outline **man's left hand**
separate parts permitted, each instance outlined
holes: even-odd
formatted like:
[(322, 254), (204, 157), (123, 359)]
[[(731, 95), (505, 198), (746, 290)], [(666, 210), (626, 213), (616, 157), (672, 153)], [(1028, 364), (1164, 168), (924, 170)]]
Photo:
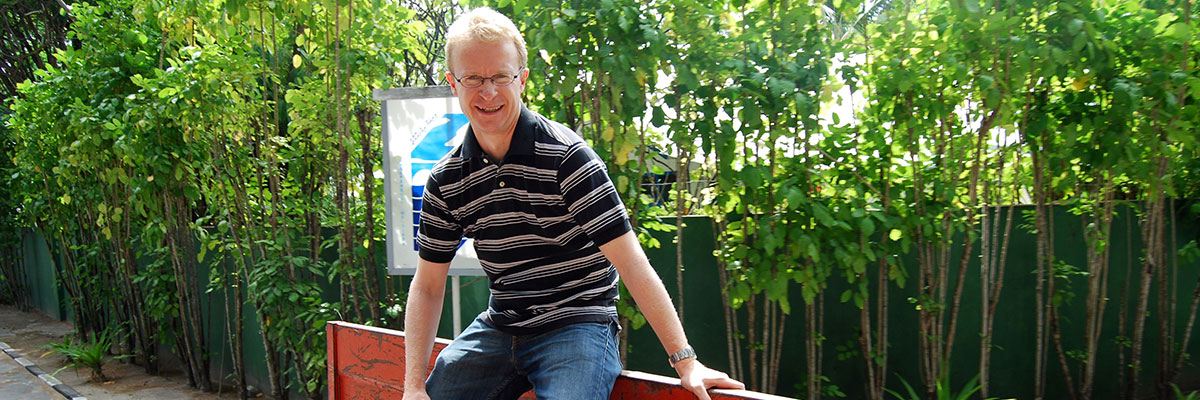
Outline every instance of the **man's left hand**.
[(681, 385), (702, 400), (712, 400), (706, 391), (710, 388), (731, 389), (743, 390), (746, 387), (743, 383), (731, 378), (725, 373), (708, 368), (694, 358), (690, 358), (681, 361), (674, 366), (681, 379)]

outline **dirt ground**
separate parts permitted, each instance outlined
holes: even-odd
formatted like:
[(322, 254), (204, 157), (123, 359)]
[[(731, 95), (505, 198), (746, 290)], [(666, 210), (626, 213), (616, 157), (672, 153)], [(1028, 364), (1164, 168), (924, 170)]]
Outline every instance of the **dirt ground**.
[[(54, 376), (90, 399), (142, 400), (147, 399), (195, 400), (237, 398), (237, 393), (228, 391), (221, 393), (204, 393), (188, 386), (187, 377), (179, 371), (169, 371), (159, 376), (147, 375), (141, 366), (119, 361), (112, 361), (104, 366), (104, 373), (111, 381), (102, 383), (92, 381), (88, 370), (63, 370)], [(22, 312), (12, 306), (0, 305), (0, 340), (8, 344), (48, 373), (52, 373), (65, 365), (63, 358), (55, 354), (48, 354), (44, 346), (53, 342), (58, 342), (74, 329), (70, 322), (62, 322), (38, 312)], [(31, 374), (27, 377), (34, 382), (39, 380)]]

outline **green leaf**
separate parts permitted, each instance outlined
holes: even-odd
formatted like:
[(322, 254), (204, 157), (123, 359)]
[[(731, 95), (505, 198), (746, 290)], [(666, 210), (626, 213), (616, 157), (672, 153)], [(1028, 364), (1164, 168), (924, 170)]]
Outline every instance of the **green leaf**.
[(747, 187), (754, 188), (762, 187), (764, 181), (764, 177), (761, 170), (756, 167), (745, 167), (741, 172), (741, 176)]
[(889, 279), (896, 282), (897, 286), (901, 288), (905, 287), (906, 279), (906, 275), (902, 269), (895, 265), (890, 265), (888, 271)]
[(1084, 21), (1077, 18), (1073, 18), (1067, 25), (1067, 29), (1068, 35), (1073, 36), (1078, 35), (1084, 25)]
[(651, 123), (656, 126), (662, 127), (667, 125), (665, 113), (663, 112), (662, 107), (654, 107), (652, 110), (652, 116)]
[(786, 193), (785, 197), (787, 201), (789, 209), (795, 210), (801, 207), (805, 202), (807, 198), (804, 191), (794, 186), (790, 186), (785, 189)]
[(199, 200), (201, 198), (201, 194), (197, 188), (190, 186), (184, 188), (184, 194), (186, 199), (193, 201)]
[(860, 228), (863, 235), (869, 236), (874, 233), (876, 228), (874, 223), (871, 218), (865, 218), (860, 220)]
[(766, 84), (775, 98), (785, 98), (791, 94), (796, 88), (796, 84), (790, 80), (772, 77), (767, 79)]
[(554, 18), (551, 23), (555, 34), (560, 41), (565, 42), (570, 36), (570, 32), (569, 27), (565, 20), (561, 18)]
[(768, 298), (774, 301), (787, 297), (789, 279), (783, 276), (773, 278), (768, 281), (766, 291)]
[(819, 223), (827, 227), (832, 227), (836, 225), (836, 222), (826, 209), (824, 205), (815, 204), (812, 210), (813, 214), (817, 219)]
[(640, 313), (636, 314), (631, 320), (631, 324), (634, 330), (639, 329), (646, 324), (647, 321), (644, 315)]
[(749, 299), (751, 295), (751, 291), (749, 285), (744, 281), (738, 281), (733, 287), (732, 293), (732, 297), (736, 299), (743, 300)]
[(851, 264), (853, 272), (858, 275), (863, 275), (866, 271), (866, 259), (859, 254), (852, 258)]
[(1155, 19), (1155, 32), (1160, 34), (1166, 32), (1166, 28), (1171, 25), (1172, 22), (1176, 20), (1177, 16), (1172, 13), (1165, 13)]
[(964, 5), (967, 11), (971, 14), (978, 14), (981, 10), (979, 3), (975, 0), (964, 0)]
[(1192, 37), (1192, 30), (1191, 25), (1181, 22), (1177, 22), (1169, 27), (1167, 31), (1168, 36), (1181, 41), (1189, 41)]

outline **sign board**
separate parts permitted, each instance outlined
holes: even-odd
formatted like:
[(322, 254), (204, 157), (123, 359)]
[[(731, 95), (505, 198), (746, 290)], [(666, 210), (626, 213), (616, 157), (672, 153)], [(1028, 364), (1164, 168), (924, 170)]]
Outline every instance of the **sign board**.
[[(448, 85), (432, 87), (402, 88), (373, 91), (373, 98), (381, 102), (384, 186), (388, 271), (392, 275), (411, 275), (415, 273), (419, 259), (416, 238), (419, 222), (423, 190), (433, 165), (461, 142), (466, 132), (468, 123)], [(485, 276), (470, 240), (464, 239), (451, 263), (449, 275), (456, 275)]]

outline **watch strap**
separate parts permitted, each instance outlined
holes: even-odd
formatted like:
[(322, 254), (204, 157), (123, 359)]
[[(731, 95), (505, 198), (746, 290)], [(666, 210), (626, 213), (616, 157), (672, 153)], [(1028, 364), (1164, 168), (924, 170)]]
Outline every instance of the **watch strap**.
[(695, 350), (690, 346), (685, 346), (685, 347), (674, 353), (669, 356), (668, 361), (673, 368), (675, 364), (685, 359), (690, 358), (696, 358), (697, 356)]

